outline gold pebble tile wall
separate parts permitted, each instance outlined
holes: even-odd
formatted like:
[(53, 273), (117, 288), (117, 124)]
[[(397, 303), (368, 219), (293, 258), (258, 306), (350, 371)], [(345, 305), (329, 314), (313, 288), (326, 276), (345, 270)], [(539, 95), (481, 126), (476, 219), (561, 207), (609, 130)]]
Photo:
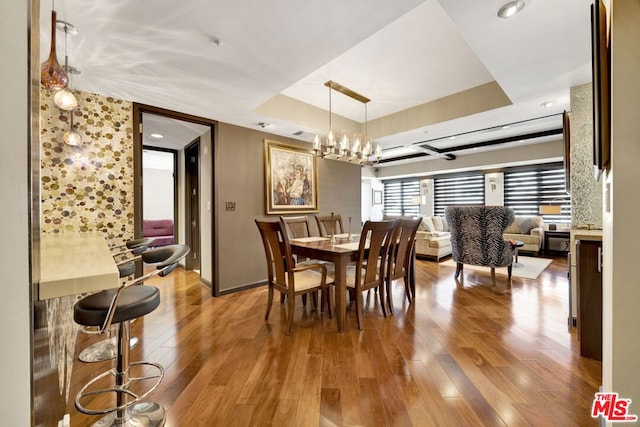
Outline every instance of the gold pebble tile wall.
[(73, 122), (83, 139), (82, 144), (75, 147), (64, 144), (62, 136), (70, 127), (70, 112), (61, 110), (54, 104), (52, 92), (42, 88), (40, 120), (41, 144), (41, 227), (43, 233), (78, 231), (102, 231), (110, 244), (119, 244), (134, 237), (133, 164), (133, 137), (132, 102), (79, 91), (73, 91), (78, 100), (78, 107), (73, 113)]

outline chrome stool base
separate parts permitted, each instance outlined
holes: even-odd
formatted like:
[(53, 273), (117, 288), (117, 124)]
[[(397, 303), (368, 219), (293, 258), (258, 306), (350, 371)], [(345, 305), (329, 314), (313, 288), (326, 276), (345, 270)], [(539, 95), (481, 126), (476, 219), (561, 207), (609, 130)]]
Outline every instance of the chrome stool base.
[(140, 402), (127, 408), (125, 419), (120, 421), (116, 420), (116, 413), (111, 413), (92, 425), (95, 427), (150, 427), (163, 426), (165, 422), (165, 409), (158, 403)]
[[(78, 357), (80, 361), (87, 363), (99, 362), (114, 359), (117, 354), (117, 342), (116, 337), (112, 337), (100, 341), (82, 350)], [(133, 348), (138, 344), (138, 337), (131, 337), (129, 348)]]

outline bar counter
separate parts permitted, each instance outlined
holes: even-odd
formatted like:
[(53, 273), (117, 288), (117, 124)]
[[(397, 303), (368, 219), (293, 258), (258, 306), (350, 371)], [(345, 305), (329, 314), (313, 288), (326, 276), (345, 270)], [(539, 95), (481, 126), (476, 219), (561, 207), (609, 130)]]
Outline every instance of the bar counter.
[(77, 294), (94, 292), (117, 287), (119, 283), (119, 273), (105, 238), (101, 232), (72, 232), (68, 233), (43, 233), (41, 237), (41, 278), (38, 291), (38, 299), (42, 300)]

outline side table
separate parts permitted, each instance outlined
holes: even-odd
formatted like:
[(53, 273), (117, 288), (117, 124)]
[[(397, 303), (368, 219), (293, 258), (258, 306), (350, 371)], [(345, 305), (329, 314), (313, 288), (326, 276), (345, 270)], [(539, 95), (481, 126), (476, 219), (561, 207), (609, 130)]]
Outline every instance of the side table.
[[(565, 253), (569, 251), (570, 230), (546, 230), (544, 233), (544, 244), (543, 249), (545, 253), (557, 252), (558, 253)], [(566, 250), (549, 250), (549, 240), (554, 238), (558, 239), (562, 239), (567, 241)]]

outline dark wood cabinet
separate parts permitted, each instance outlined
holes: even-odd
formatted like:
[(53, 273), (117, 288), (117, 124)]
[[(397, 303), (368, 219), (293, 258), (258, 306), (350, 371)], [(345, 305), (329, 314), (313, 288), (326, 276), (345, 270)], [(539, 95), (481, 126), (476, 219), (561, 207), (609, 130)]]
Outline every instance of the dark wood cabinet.
[(578, 312), (578, 337), (580, 341), (580, 351), (582, 356), (602, 361), (602, 278), (601, 259), (602, 241), (581, 240), (576, 243), (577, 253), (577, 290)]

